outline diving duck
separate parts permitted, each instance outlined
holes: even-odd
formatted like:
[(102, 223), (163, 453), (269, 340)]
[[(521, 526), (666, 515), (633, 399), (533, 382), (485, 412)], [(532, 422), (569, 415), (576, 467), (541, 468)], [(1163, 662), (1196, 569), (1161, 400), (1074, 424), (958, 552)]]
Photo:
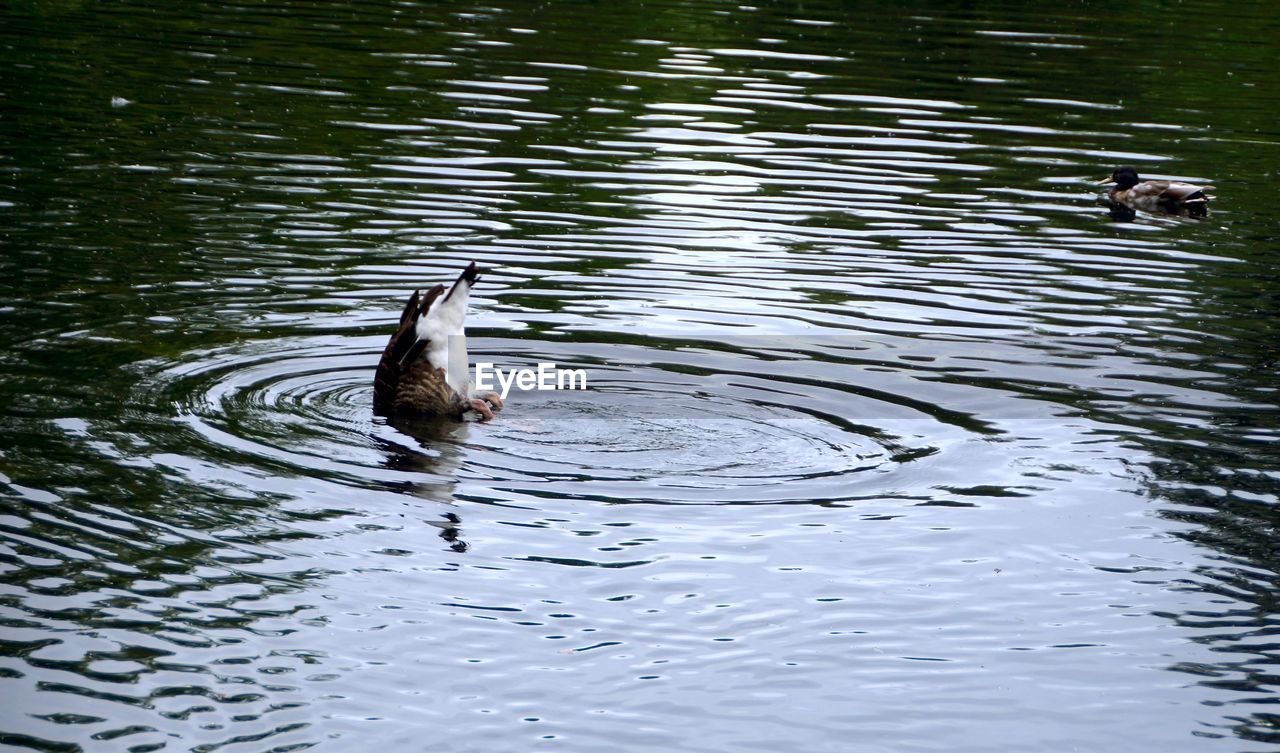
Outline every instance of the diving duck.
[(409, 298), (401, 315), (397, 331), (391, 336), (377, 367), (374, 383), (374, 410), (381, 415), (407, 415), (461, 419), (470, 411), (479, 412), (482, 421), (493, 419), (493, 411), (502, 409), (502, 399), (495, 393), (476, 394), (470, 379), (464, 325), (470, 290), (480, 276), (473, 261), (446, 292), (444, 284), (437, 284), (423, 295), (416, 289)]
[(1115, 170), (1110, 177), (1097, 181), (1096, 185), (1114, 184), (1107, 197), (1115, 203), (1134, 209), (1149, 212), (1158, 211), (1175, 214), (1204, 215), (1207, 211), (1207, 204), (1213, 197), (1205, 192), (1214, 186), (1203, 186), (1177, 181), (1156, 180), (1142, 181), (1133, 167), (1122, 167)]

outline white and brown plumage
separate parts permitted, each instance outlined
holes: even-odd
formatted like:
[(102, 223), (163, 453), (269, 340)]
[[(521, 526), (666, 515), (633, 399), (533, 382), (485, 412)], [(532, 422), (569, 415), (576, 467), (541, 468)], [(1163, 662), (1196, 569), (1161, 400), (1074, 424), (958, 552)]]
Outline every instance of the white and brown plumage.
[(465, 338), (464, 322), (470, 290), (480, 276), (473, 261), (447, 291), (444, 285), (438, 283), (423, 295), (417, 290), (411, 295), (401, 315), (398, 329), (391, 337), (380, 359), (374, 379), (374, 411), (384, 415), (411, 415), (423, 417), (448, 417), (460, 419), (469, 411), (477, 411), (485, 421), (493, 418), (493, 410), (500, 410), (503, 402), (496, 393), (475, 394), (470, 380)]
[(1206, 192), (1214, 186), (1202, 186), (1184, 182), (1160, 180), (1142, 181), (1133, 167), (1120, 167), (1109, 177), (1096, 182), (1096, 184), (1114, 184), (1107, 196), (1111, 201), (1133, 209), (1148, 212), (1162, 212), (1174, 214), (1204, 215), (1207, 211), (1207, 204), (1213, 197)]

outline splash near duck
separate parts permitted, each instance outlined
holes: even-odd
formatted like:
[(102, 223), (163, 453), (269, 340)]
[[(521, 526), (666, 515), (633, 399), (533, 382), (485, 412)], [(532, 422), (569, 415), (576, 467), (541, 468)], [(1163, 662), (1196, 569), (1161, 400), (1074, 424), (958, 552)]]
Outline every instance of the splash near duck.
[(1094, 185), (1113, 185), (1107, 195), (1109, 200), (1115, 204), (1135, 210), (1151, 213), (1163, 213), (1202, 217), (1208, 213), (1208, 203), (1213, 197), (1206, 192), (1214, 186), (1204, 186), (1178, 181), (1156, 180), (1142, 181), (1133, 167), (1122, 167), (1115, 170), (1109, 177), (1096, 181)]
[(424, 294), (416, 289), (409, 298), (400, 317), (399, 325), (383, 352), (374, 378), (374, 409), (379, 415), (398, 416), (463, 418), (471, 411), (478, 413), (483, 421), (490, 420), (503, 405), (501, 397), (493, 392), (477, 393), (470, 378), (464, 323), (470, 291), (480, 277), (476, 265), (472, 261), (447, 291), (443, 284), (437, 284)]

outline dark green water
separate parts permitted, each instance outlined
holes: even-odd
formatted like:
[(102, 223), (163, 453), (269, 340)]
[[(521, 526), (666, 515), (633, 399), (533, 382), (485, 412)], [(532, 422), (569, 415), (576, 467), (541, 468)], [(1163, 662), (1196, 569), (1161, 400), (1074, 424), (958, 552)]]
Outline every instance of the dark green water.
[[(0, 9), (0, 747), (54, 751), (527, 750), (570, 751), (1259, 751), (1280, 749), (1277, 507), (1280, 503), (1280, 233), (1271, 196), (1280, 159), (1280, 15), (1270, 3), (942, 3), (500, 2), (492, 3), (12, 3)], [(473, 359), (512, 369), (549, 361), (589, 373), (588, 391), (519, 393), (495, 422), (429, 430), (372, 416), (372, 370), (408, 291), (450, 278), (471, 259), (489, 269), (474, 293), (469, 321)], [(1127, 163), (1147, 175), (1215, 183), (1210, 218), (1110, 217), (1090, 182)]]

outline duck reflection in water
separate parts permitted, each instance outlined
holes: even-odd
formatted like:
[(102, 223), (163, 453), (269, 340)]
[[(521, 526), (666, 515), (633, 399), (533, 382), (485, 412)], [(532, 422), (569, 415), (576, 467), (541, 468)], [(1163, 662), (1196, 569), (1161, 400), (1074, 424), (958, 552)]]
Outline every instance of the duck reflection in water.
[[(456, 504), (457, 474), (463, 463), (462, 449), (470, 429), (470, 424), (443, 417), (397, 416), (387, 417), (387, 424), (407, 437), (417, 441), (417, 447), (375, 435), (372, 440), (385, 454), (384, 466), (390, 470), (411, 474), (422, 480), (406, 481), (392, 484), (394, 491), (417, 498), (452, 506)], [(439, 529), (439, 535), (454, 552), (466, 552), (470, 545), (461, 538), (461, 517), (453, 511), (443, 512), (440, 520), (427, 520), (428, 524)]]

